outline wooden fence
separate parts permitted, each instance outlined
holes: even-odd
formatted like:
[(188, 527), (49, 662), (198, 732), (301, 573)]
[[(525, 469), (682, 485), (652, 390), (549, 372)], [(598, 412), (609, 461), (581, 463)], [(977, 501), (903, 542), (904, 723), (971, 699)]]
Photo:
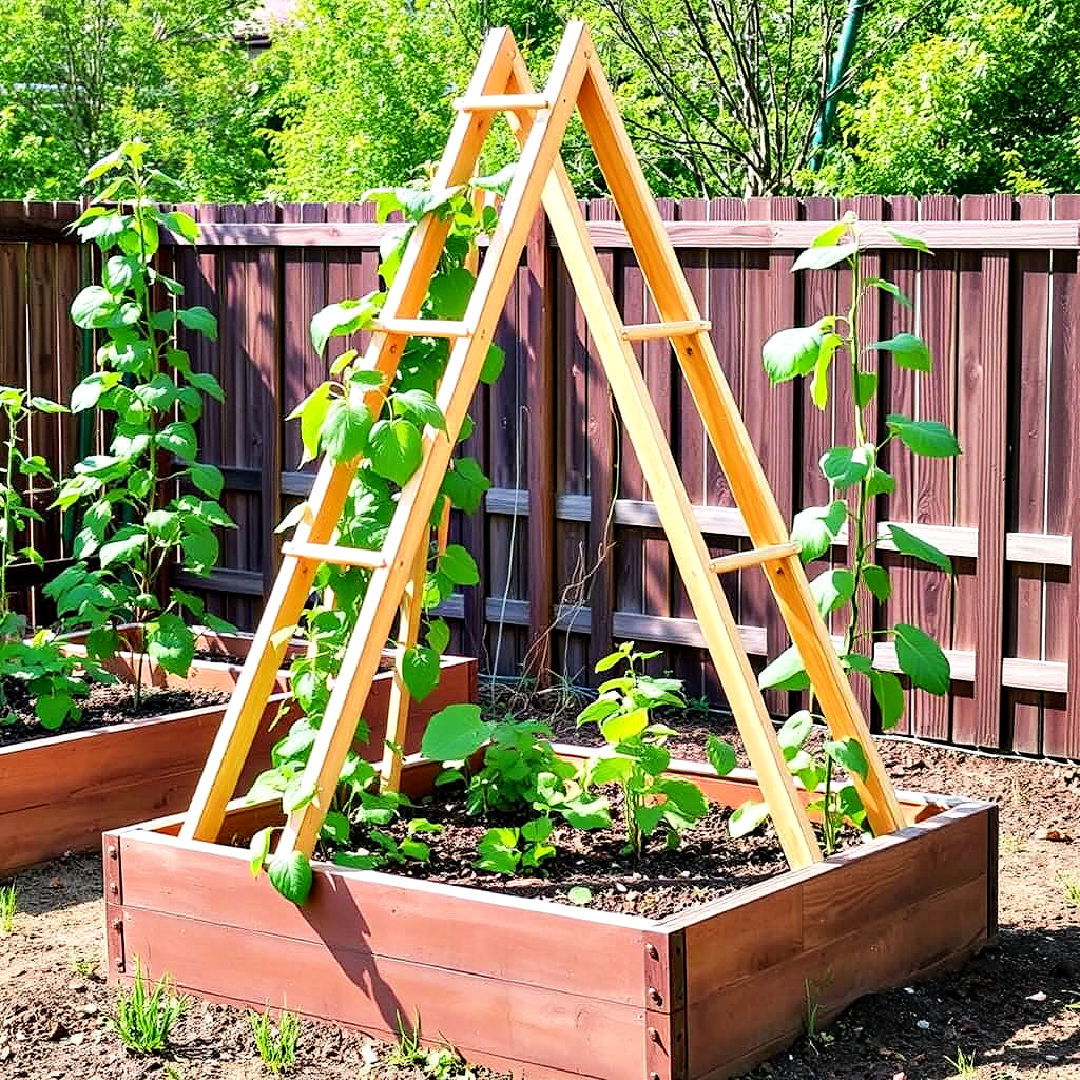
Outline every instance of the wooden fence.
[[(842, 301), (843, 281), (832, 272), (792, 275), (793, 254), (849, 205), (867, 222), (905, 222), (937, 251), (932, 259), (901, 248), (877, 225), (867, 271), (890, 277), (915, 299), (914, 316), (885, 295), (865, 316), (866, 341), (916, 326), (933, 348), (935, 371), (922, 377), (879, 359), (884, 413), (897, 411), (954, 425), (966, 453), (958, 462), (891, 459), (897, 492), (875, 508), (876, 523), (893, 520), (932, 540), (954, 558), (955, 577), (888, 554), (895, 595), (873, 613), (876, 627), (912, 621), (944, 641), (952, 665), (954, 689), (946, 699), (910, 692), (903, 731), (964, 745), (1080, 759), (1080, 661), (1080, 601), (1070, 569), (1080, 506), (1080, 400), (1080, 196), (927, 198), (661, 200), (660, 206), (785, 516), (829, 496), (816, 460), (847, 432), (846, 401), (823, 414), (812, 407), (803, 384), (769, 387), (760, 362), (761, 343), (777, 328), (812, 321)], [(498, 335), (508, 360), (500, 382), (478, 395), (469, 447), (494, 482), (481, 513), (454, 526), (481, 564), (482, 582), (450, 603), (458, 648), (479, 655), (487, 670), (510, 675), (540, 661), (568, 680), (583, 681), (614, 640), (632, 638), (663, 650), (663, 664), (685, 679), (692, 694), (719, 695), (632, 450), (625, 443), (558, 253), (536, 226)], [(219, 462), (227, 477), (226, 505), (241, 527), (225, 539), (222, 567), (201, 587), (223, 613), (244, 626), (253, 622), (278, 557), (271, 525), (310, 484), (310, 473), (296, 470), (300, 439), (283, 417), (326, 372), (307, 340), (310, 315), (324, 304), (376, 288), (380, 228), (366, 206), (306, 205), (200, 206), (201, 246), (173, 250), (174, 272), (188, 287), (187, 303), (204, 303), (219, 314), (221, 341), (193, 345), (196, 366), (216, 372), (228, 395), (227, 407), (208, 410), (201, 432), (205, 460)], [(62, 394), (86, 357), (64, 314), (79, 275), (79, 251), (59, 229), (73, 208), (0, 203), (0, 372)], [(704, 531), (717, 555), (746, 547), (746, 533), (665, 342), (639, 346), (643, 369)], [(586, 204), (591, 230), (627, 323), (653, 318), (642, 277), (609, 202)], [(724, 579), (747, 647), (761, 661), (786, 647), (784, 631), (760, 571), (750, 570)], [(76, 446), (72, 423), (41, 422), (40, 438), (63, 464)], [(879, 662), (895, 664), (889, 645), (878, 644)], [(66, 552), (59, 538), (49, 555), (61, 560)], [(772, 694), (777, 711), (791, 703)]]

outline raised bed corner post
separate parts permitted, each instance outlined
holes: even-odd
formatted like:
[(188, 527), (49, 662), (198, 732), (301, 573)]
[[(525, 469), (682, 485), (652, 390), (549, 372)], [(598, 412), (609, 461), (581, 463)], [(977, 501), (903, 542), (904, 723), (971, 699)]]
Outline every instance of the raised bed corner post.
[[(904, 824), (902, 812), (808, 587), (806, 576), (715, 355), (707, 323), (701, 318), (626, 134), (584, 23), (570, 22), (543, 93), (536, 94), (511, 34), (504, 28), (490, 32), (467, 94), (455, 102), (458, 116), (433, 185), (446, 189), (468, 181), (495, 113), (506, 113), (521, 146), (521, 157), (463, 319), (452, 323), (417, 318), (447, 234), (447, 222), (428, 214), (412, 236), (365, 357), (389, 385), (409, 335), (448, 337), (454, 343), (437, 399), (447, 429), (425, 429), (422, 463), (403, 489), (382, 550), (361, 551), (328, 544), (358, 462), (321, 465), (304, 519), (283, 551), (285, 559), (180, 836), (215, 840), (286, 643), (320, 562), (368, 567), (373, 575), (302, 779), (311, 799), (290, 814), (276, 850), (279, 858), (296, 851), (311, 854), (367, 696), (396, 615), (407, 639), (414, 617), (416, 587), (430, 541), (430, 515), (518, 264), (541, 203), (554, 231), (627, 432), (631, 439), (789, 863), (798, 869), (823, 858), (806, 811), (787, 766), (718, 576), (731, 564), (711, 557), (632, 349), (633, 341), (670, 340), (754, 543), (753, 560), (766, 574), (834, 736), (858, 738), (869, 762), (867, 779), (854, 778), (875, 833), (892, 832)], [(604, 277), (559, 154), (565, 127), (578, 108), (659, 311), (658, 324), (625, 326)], [(382, 406), (384, 390), (371, 391), (365, 401), (374, 416)], [(392, 760), (383, 772), (384, 784), (396, 784)], [(395, 697), (400, 714), (408, 702), (402, 686)]]

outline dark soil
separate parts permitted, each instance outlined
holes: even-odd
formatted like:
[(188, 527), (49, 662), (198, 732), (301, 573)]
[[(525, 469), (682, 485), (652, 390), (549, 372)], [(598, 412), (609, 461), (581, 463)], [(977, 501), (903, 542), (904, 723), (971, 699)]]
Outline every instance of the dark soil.
[[(466, 885), (516, 896), (567, 903), (569, 889), (583, 886), (592, 892), (588, 907), (660, 919), (766, 879), (788, 869), (779, 845), (772, 833), (732, 840), (726, 825), (731, 811), (715, 808), (686, 835), (681, 848), (668, 851), (659, 833), (646, 840), (640, 859), (623, 852), (626, 836), (616, 829), (582, 831), (560, 824), (549, 839), (559, 853), (543, 861), (540, 876), (509, 877), (474, 868), (479, 840), (489, 826), (521, 825), (526, 818), (513, 820), (504, 815), (485, 819), (466, 816), (461, 796), (422, 807), (420, 814), (445, 831), (422, 837), (431, 846), (431, 861), (386, 866), (385, 870), (449, 884)], [(618, 805), (616, 792), (608, 791), (614, 807)]]
[(0, 746), (12, 745), (55, 735), (116, 725), (136, 720), (222, 704), (228, 701), (229, 695), (222, 691), (213, 690), (145, 688), (136, 707), (133, 687), (125, 682), (108, 685), (94, 685), (88, 697), (80, 700), (82, 714), (78, 720), (68, 720), (57, 732), (43, 729), (33, 712), (32, 703), (25, 698), (8, 698), (19, 719), (14, 725), (0, 726)]
[(194, 659), (204, 661), (228, 664), (234, 666), (242, 667), (246, 661), (246, 656), (237, 655), (225, 652), (208, 649), (195, 650)]
[[(928, 982), (876, 995), (856, 1003), (829, 1027), (752, 1071), (753, 1080), (939, 1080), (963, 1076), (981, 1080), (1080, 1080), (1080, 909), (1066, 891), (1069, 883), (1080, 883), (1080, 771), (1074, 766), (982, 756), (936, 747), (882, 740), (880, 747), (898, 787), (996, 798), (1001, 804), (1001, 931), (998, 940), (961, 969)], [(105, 1021), (113, 1007), (113, 993), (104, 983), (104, 920), (98, 856), (89, 854), (58, 861), (19, 876), (20, 911), (13, 936), (0, 939), (0, 1078), (17, 1080), (255, 1080), (268, 1075), (257, 1060), (245, 1011), (194, 1002), (176, 1030), (167, 1059), (135, 1059), (120, 1047)], [(387, 1048), (358, 1035), (305, 1022), (298, 1051), (297, 1080), (416, 1080), (430, 1075), (422, 1067), (390, 1065)], [(705, 731), (724, 731), (724, 722), (698, 717), (685, 724), (674, 749), (684, 756), (698, 756)], [(468, 1075), (459, 1069), (438, 1073), (447, 1080)], [(960, 1053), (975, 1063), (969, 1071), (958, 1059)]]

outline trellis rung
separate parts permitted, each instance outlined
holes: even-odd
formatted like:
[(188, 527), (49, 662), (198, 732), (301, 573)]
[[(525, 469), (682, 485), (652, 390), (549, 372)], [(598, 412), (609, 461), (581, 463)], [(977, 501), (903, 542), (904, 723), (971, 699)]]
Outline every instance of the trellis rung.
[(717, 573), (726, 573), (753, 566), (784, 559), (798, 554), (800, 546), (793, 542), (766, 546), (716, 558), (710, 561), (710, 568)]
[(381, 551), (342, 547), (337, 545), (305, 542), (286, 542), (282, 547), (282, 555), (318, 562), (371, 569), (379, 569), (389, 564)]
[(643, 341), (686, 336), (711, 329), (711, 322), (702, 320), (694, 321), (681, 321), (628, 325), (622, 328), (622, 338), (627, 341)]
[(476, 97), (462, 97), (454, 100), (454, 108), (459, 111), (468, 112), (490, 112), (539, 110), (550, 109), (551, 103), (545, 96), (538, 94), (507, 94), (503, 95), (487, 95)]
[(387, 319), (377, 323), (373, 328), (376, 332), (425, 337), (464, 338), (471, 336), (471, 330), (464, 322), (444, 320), (406, 319)]

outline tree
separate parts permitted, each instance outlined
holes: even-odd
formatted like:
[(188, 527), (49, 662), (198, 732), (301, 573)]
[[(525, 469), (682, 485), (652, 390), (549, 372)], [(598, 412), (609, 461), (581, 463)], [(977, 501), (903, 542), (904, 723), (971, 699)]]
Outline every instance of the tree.
[(844, 191), (921, 194), (935, 191), (957, 194), (992, 191), (1076, 190), (1080, 182), (1080, 90), (1076, 80), (1074, 59), (1080, 46), (1080, 4), (1073, 0), (1031, 0), (1023, 4), (999, 0), (976, 0), (948, 19), (942, 31), (917, 42), (865, 81), (841, 114), (845, 145), (838, 148), (821, 182)]
[(233, 35), (250, 11), (254, 0), (0, 0), (0, 192), (6, 197), (67, 198), (80, 194), (79, 179), (108, 148), (135, 134), (150, 138), (163, 169), (178, 178), (190, 196), (207, 199), (249, 199), (261, 192), (268, 164), (262, 131), (265, 124), (261, 96), (247, 52)]
[[(616, 79), (628, 126), (642, 154), (655, 192), (661, 195), (756, 195), (789, 193), (804, 185), (816, 127), (827, 97), (827, 73), (849, 0), (596, 0), (597, 39), (607, 67)], [(841, 91), (929, 18), (931, 5), (919, 0), (900, 0), (868, 7), (846, 80), (840, 83)]]

